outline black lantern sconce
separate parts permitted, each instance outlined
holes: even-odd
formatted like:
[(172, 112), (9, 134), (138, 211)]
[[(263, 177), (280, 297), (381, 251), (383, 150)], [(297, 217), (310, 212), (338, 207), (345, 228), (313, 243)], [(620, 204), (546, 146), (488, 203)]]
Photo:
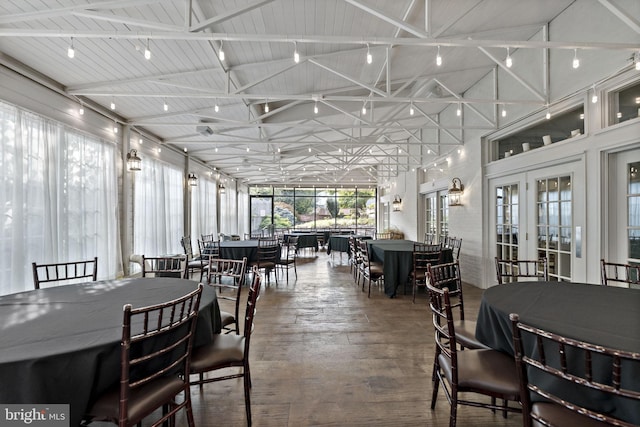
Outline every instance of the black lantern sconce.
[(127, 153), (126, 159), (128, 171), (140, 171), (141, 169), (141, 158), (137, 156), (137, 152), (135, 149), (131, 149), (129, 153)]
[(461, 201), (461, 197), (464, 191), (464, 186), (461, 182), (460, 178), (452, 178), (452, 187), (448, 191), (448, 196), (449, 206), (460, 206), (462, 205)]

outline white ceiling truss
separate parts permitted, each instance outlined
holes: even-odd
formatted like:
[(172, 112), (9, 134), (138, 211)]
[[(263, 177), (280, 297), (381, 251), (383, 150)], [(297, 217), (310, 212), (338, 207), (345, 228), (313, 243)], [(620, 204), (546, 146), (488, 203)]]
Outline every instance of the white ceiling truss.
[[(156, 140), (159, 144), (187, 150), (190, 156), (244, 182), (312, 185), (340, 183), (379, 184), (405, 170), (441, 168), (446, 157), (464, 143), (464, 131), (490, 132), (498, 126), (498, 106), (528, 106), (532, 111), (551, 105), (548, 56), (550, 50), (565, 51), (569, 58), (579, 51), (624, 51), (631, 57), (639, 51), (637, 41), (549, 40), (548, 23), (570, 6), (573, 0), (541, 0), (537, 2), (511, 2), (503, 0), (405, 0), (394, 2), (379, 0), (251, 0), (214, 2), (199, 0), (60, 0), (43, 5), (39, 0), (9, 0), (0, 6), (0, 63), (29, 76), (39, 74), (59, 83), (65, 94)], [(499, 74), (516, 82), (522, 89), (519, 96), (471, 96), (465, 92), (489, 75), (497, 81)], [(522, 68), (505, 66), (505, 56), (523, 49), (539, 51), (542, 59), (535, 81)], [(597, 0), (597, 5), (639, 35), (640, 20), (613, 0)], [(464, 110), (454, 123), (440, 116), (450, 108)], [(79, 52), (71, 67), (64, 53), (69, 42)], [(435, 54), (441, 52), (445, 62), (441, 68), (435, 64)], [(141, 58), (145, 48), (153, 52), (151, 61)], [(119, 104), (117, 112), (108, 111), (110, 101)], [(167, 112), (157, 107), (162, 103), (172, 106)], [(293, 60), (294, 50), (300, 53), (299, 63)], [(371, 65), (364, 60), (370, 53)]]

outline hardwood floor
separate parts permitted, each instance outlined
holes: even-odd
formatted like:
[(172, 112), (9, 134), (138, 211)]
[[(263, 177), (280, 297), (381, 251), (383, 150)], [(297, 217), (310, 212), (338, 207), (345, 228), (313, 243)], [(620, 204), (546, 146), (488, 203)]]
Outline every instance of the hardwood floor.
[[(344, 255), (335, 254), (333, 258), (321, 251), (298, 259), (298, 279), (291, 270), (288, 284), (282, 276), (277, 287), (272, 276), (270, 285), (263, 284), (263, 291), (257, 306), (256, 325), (251, 344), (252, 393), (251, 398), (253, 426), (448, 426), (450, 406), (441, 390), (435, 411), (430, 410), (432, 386), (431, 377), (434, 349), (431, 322), (424, 292), (413, 305), (410, 293), (390, 300), (376, 287), (370, 299), (354, 284)], [(230, 380), (192, 388), (196, 426), (246, 426), (242, 380)], [(510, 414), (506, 420), (488, 410), (466, 407), (458, 407), (458, 426), (521, 426), (521, 415)], [(465, 289), (466, 313), (469, 319), (475, 319), (482, 291), (468, 285)], [(186, 420), (181, 416), (178, 426), (186, 426)]]

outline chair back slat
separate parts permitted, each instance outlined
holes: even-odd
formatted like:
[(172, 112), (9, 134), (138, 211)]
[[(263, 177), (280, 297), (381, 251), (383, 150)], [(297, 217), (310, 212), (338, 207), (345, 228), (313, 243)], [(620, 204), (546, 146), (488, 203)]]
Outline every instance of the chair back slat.
[(58, 282), (54, 284), (66, 284), (97, 280), (97, 270), (98, 258), (94, 257), (93, 259), (80, 261), (42, 264), (32, 263), (33, 280), (35, 289), (40, 289), (43, 284)]
[(531, 260), (517, 259), (501, 259), (495, 256), (495, 265), (498, 284), (502, 284), (517, 281), (535, 279), (539, 281), (549, 281), (548, 268), (548, 262), (546, 257), (542, 257), (538, 259)]
[(636, 265), (608, 262), (601, 258), (601, 284), (605, 286), (639, 287), (640, 287), (640, 265)]
[(153, 274), (153, 277), (185, 277), (187, 268), (187, 259), (186, 255), (167, 256), (147, 257), (143, 255), (142, 258), (142, 277), (149, 277)]
[(129, 420), (129, 397), (137, 390), (162, 378), (181, 378), (184, 383), (184, 392), (189, 393), (188, 377), (190, 356), (203, 285), (201, 283), (196, 290), (174, 300), (144, 307), (135, 308), (128, 304), (124, 306), (121, 352), (120, 405), (120, 417), (121, 425), (128, 425), (139, 420)]
[[(620, 419), (610, 413), (600, 413), (585, 407), (582, 390), (590, 394), (589, 400), (608, 400), (615, 396), (628, 399), (636, 405), (640, 405), (640, 391), (621, 384), (625, 374), (622, 370), (631, 368), (626, 375), (631, 375), (632, 369), (640, 365), (640, 353), (633, 353), (570, 338), (550, 332), (521, 321), (517, 313), (510, 314), (516, 363), (520, 377), (522, 402), (525, 421), (525, 425), (532, 425), (533, 420), (548, 425), (543, 422), (537, 412), (532, 410), (532, 393), (578, 414), (601, 421), (604, 425), (633, 426), (634, 424)], [(548, 385), (569, 382), (576, 386), (567, 393), (562, 393), (560, 387), (550, 389)], [(553, 377), (534, 384), (529, 378), (537, 373), (543, 373)], [(566, 414), (562, 417), (567, 422)], [(555, 420), (546, 420), (551, 423)]]

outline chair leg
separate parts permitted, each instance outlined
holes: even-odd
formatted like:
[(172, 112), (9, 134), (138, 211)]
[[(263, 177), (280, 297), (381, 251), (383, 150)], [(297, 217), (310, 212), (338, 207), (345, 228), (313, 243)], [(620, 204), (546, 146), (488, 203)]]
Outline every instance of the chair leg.
[(452, 389), (451, 394), (451, 404), (450, 417), (450, 421), (449, 426), (451, 427), (455, 427), (456, 425), (457, 411), (457, 391), (454, 389)]
[(248, 427), (252, 425), (251, 415), (250, 396), (250, 390), (251, 386), (250, 381), (251, 383), (250, 378), (247, 371), (245, 371), (244, 380), (245, 407), (246, 409), (247, 423)]
[(433, 382), (433, 387), (431, 405), (431, 409), (434, 410), (436, 406), (437, 399), (439, 386), (439, 377), (437, 373), (438, 368), (436, 364), (434, 364), (434, 374), (435, 376)]

